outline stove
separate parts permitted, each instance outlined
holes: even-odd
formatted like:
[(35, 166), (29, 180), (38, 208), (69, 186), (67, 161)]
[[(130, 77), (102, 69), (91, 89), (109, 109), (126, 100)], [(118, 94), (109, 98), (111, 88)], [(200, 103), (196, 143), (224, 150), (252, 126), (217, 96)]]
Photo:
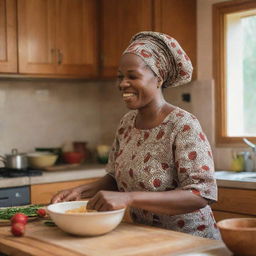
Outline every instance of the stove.
[(2, 167), (0, 167), (0, 177), (5, 178), (11, 178), (22, 177), (41, 176), (43, 172), (42, 170), (36, 169), (26, 168), (28, 169), (17, 169)]

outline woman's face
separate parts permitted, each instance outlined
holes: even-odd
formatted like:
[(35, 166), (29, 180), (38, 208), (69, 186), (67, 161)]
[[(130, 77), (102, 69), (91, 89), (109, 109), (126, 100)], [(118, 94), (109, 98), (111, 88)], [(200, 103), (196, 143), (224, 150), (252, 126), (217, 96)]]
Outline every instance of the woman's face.
[(143, 60), (138, 56), (134, 54), (126, 54), (121, 57), (117, 78), (117, 84), (122, 94), (123, 99), (129, 109), (139, 109), (149, 105), (150, 104), (154, 104), (162, 90), (156, 87), (159, 85), (158, 79), (150, 68), (146, 66)]

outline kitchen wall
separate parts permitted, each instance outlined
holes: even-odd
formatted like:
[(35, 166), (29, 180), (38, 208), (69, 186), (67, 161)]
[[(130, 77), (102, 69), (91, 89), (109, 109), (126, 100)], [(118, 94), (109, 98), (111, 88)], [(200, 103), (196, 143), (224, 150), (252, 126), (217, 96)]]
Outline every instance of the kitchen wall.
[[(114, 81), (79, 81), (71, 80), (67, 81), (63, 80), (42, 80), (0, 79), (0, 154), (8, 153), (13, 148), (17, 148), (21, 151), (27, 152), (33, 151), (35, 147), (61, 146), (65, 142), (71, 142), (75, 140), (88, 141), (88, 145), (92, 150), (99, 143), (112, 144), (113, 137), (120, 118), (127, 110), (122, 101)], [(221, 2), (220, 0), (198, 0), (198, 32), (197, 36), (198, 42), (198, 80), (187, 85), (176, 88), (169, 88), (164, 91), (165, 98), (171, 103), (191, 112), (197, 116), (212, 146), (217, 169), (229, 169), (231, 160), (231, 148), (216, 148), (214, 140), (214, 82), (212, 74), (212, 26), (211, 21), (212, 3)], [(182, 101), (182, 93), (190, 93), (192, 101), (190, 103)]]
[[(85, 81), (43, 80), (39, 80), (1, 79), (0, 85), (0, 154), (9, 153), (12, 148), (18, 148), (19, 151), (28, 152), (33, 151), (35, 147), (56, 147), (60, 146), (64, 143), (69, 143), (76, 140), (88, 141), (88, 145), (92, 150), (100, 143), (111, 144), (120, 118), (127, 110), (121, 98), (114, 81), (103, 81), (91, 82)], [(166, 97), (174, 103), (190, 111), (190, 103), (181, 102), (180, 92), (189, 92), (189, 86), (185, 86), (180, 89), (166, 90)]]
[(88, 82), (87, 83), (81, 82), (52, 81), (50, 80), (46, 81), (6, 80), (2, 80), (0, 84), (0, 154), (7, 153), (13, 148), (17, 148), (21, 151), (33, 151), (35, 147), (59, 146), (65, 142), (70, 142), (76, 140), (89, 141), (93, 145), (99, 142), (100, 130), (100, 115), (98, 114), (100, 109), (100, 86), (98, 83)]

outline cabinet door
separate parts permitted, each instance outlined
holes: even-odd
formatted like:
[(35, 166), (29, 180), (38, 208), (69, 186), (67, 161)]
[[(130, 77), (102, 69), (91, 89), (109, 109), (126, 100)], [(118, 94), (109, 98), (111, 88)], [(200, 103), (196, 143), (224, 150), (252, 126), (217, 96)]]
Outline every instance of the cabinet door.
[(180, 44), (190, 58), (194, 67), (193, 76), (194, 80), (196, 77), (197, 62), (196, 59), (197, 54), (196, 51), (196, 40), (197, 36), (196, 27), (196, 0), (154, 0), (154, 30), (160, 32), (165, 33), (175, 38)]
[(17, 50), (16, 27), (16, 1), (14, 0), (0, 0), (0, 72), (5, 73), (16, 73), (17, 71)]
[(101, 41), (100, 39), (101, 47), (101, 76), (106, 77), (115, 77), (117, 73), (117, 69), (120, 57), (122, 53), (127, 47), (132, 36), (138, 32), (143, 31), (152, 30), (152, 0), (101, 0), (100, 4), (101, 14)]
[(97, 20), (96, 13), (97, 1), (93, 0), (57, 0), (57, 27), (56, 45), (58, 50), (57, 73), (67, 75), (75, 75), (85, 77), (92, 77), (97, 75), (98, 65), (98, 58), (97, 51), (98, 53), (97, 36)]
[(72, 188), (77, 186), (94, 182), (98, 180), (98, 178), (90, 178), (88, 179), (71, 181), (63, 182), (57, 182), (45, 184), (40, 184), (32, 185), (31, 188), (31, 203), (34, 204), (49, 204), (52, 197), (59, 191), (66, 189)]
[(56, 0), (18, 0), (18, 16), (19, 54), (19, 73), (40, 74), (55, 74), (56, 63), (55, 31)]

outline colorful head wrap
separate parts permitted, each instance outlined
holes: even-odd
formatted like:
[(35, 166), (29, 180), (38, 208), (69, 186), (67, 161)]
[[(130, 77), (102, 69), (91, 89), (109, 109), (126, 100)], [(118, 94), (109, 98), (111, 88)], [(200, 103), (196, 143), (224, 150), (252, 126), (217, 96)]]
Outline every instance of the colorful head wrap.
[(123, 53), (123, 55), (129, 53), (135, 54), (141, 57), (144, 61), (158, 77), (162, 78), (164, 82), (163, 83), (162, 87), (166, 87), (170, 86), (174, 87), (183, 84), (187, 83), (191, 81), (192, 73), (193, 69), (192, 64), (189, 58), (179, 44), (175, 39), (163, 33), (148, 31), (137, 33), (131, 40), (131, 43), (128, 47)]

